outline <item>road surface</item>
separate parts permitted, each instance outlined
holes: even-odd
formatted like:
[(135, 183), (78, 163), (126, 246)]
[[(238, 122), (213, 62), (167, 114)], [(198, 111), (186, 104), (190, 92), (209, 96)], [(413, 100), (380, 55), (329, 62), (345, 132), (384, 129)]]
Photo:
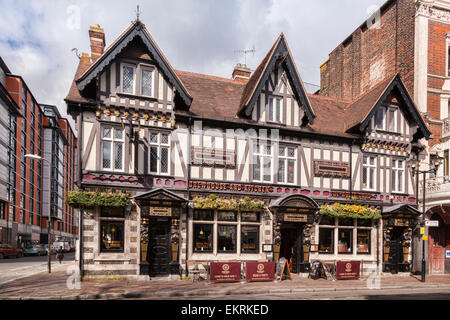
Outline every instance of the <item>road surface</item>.
[[(40, 272), (47, 271), (47, 256), (27, 256), (29, 257), (16, 258), (10, 258), (0, 259), (0, 285), (14, 280), (33, 275)], [(62, 264), (67, 265), (73, 263), (75, 255), (74, 251), (69, 253), (66, 253)], [(59, 268), (59, 263), (56, 259), (54, 253), (51, 258), (52, 262), (52, 270), (58, 268)]]

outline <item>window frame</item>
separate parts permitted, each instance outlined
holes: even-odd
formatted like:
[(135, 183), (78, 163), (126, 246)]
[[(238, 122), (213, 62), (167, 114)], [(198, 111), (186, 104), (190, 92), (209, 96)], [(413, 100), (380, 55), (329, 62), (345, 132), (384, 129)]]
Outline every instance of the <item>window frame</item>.
[[(190, 248), (192, 254), (212, 254), (216, 255), (232, 253), (231, 254), (245, 255), (250, 254), (250, 255), (261, 254), (261, 245), (262, 241), (261, 237), (263, 224), (262, 221), (262, 212), (257, 212), (257, 221), (242, 221), (242, 213), (248, 211), (234, 210), (225, 210), (228, 211), (235, 211), (237, 216), (236, 221), (229, 221), (219, 220), (219, 214), (221, 210), (215, 209), (194, 209), (190, 215), (191, 222), (192, 244)], [(194, 245), (195, 236), (194, 231), (195, 225), (212, 225), (213, 244), (212, 242), (213, 250), (211, 251), (196, 251)], [(230, 226), (235, 228), (235, 251), (224, 251), (219, 249), (220, 226)], [(243, 240), (242, 235), (243, 227), (255, 227), (257, 230), (257, 247), (254, 252), (244, 251), (243, 248)], [(205, 220), (195, 219), (195, 211), (213, 211), (213, 220)]]
[[(274, 154), (274, 145), (268, 141), (263, 141), (263, 143), (254, 140), (252, 148), (252, 182), (268, 183), (272, 183), (273, 181), (274, 170), (273, 166)], [(264, 180), (264, 159), (270, 159), (270, 180)], [(255, 171), (254, 169), (256, 165), (255, 161), (255, 157), (257, 157), (261, 160), (259, 165), (260, 173), (260, 179), (255, 179)], [(270, 148), (270, 154), (264, 153), (262, 152), (263, 148), (267, 150), (268, 145)], [(255, 152), (255, 147), (257, 147), (257, 152)]]
[[(149, 142), (148, 147), (148, 153), (149, 157), (148, 161), (148, 168), (149, 174), (155, 175), (170, 176), (171, 172), (170, 164), (171, 160), (171, 148), (170, 150), (171, 142), (171, 132), (155, 131), (151, 131), (150, 129), (148, 139)], [(167, 172), (165, 173), (161, 172), (161, 152), (162, 148), (166, 148), (168, 150), (167, 159)], [(152, 159), (151, 154), (151, 148), (156, 146), (157, 150), (157, 171), (152, 171), (151, 164)], [(168, 136), (168, 140), (167, 144), (161, 144), (161, 135), (165, 134)], [(151, 134), (157, 134), (158, 140), (156, 143), (151, 141)]]
[[(137, 76), (137, 67), (135, 64), (127, 63), (121, 63), (120, 66), (120, 92), (123, 94), (129, 94), (134, 95), (136, 94)], [(134, 70), (133, 77), (133, 87), (132, 92), (125, 92), (123, 88), (123, 80), (124, 72), (123, 72), (125, 67), (130, 67)]]
[[(126, 235), (125, 237), (126, 228), (125, 219), (119, 218), (102, 218), (100, 219), (100, 223), (99, 234), (100, 232), (99, 241), (100, 241), (99, 248), (99, 252), (102, 253), (125, 253), (125, 247)], [(120, 250), (111, 249), (107, 249), (103, 248), (103, 226), (104, 224), (108, 224), (111, 223), (122, 224), (122, 245)]]
[[(155, 82), (156, 84), (155, 77), (155, 72), (156, 68), (154, 66), (141, 64), (139, 67), (139, 80), (140, 78), (139, 85), (139, 92), (141, 96), (146, 97), (154, 98), (155, 96)], [(152, 74), (152, 80), (151, 95), (149, 95), (143, 94), (143, 72), (145, 71), (150, 71)]]
[[(362, 178), (361, 176), (362, 182), (362, 190), (371, 191), (376, 191), (377, 189), (377, 172), (378, 168), (377, 163), (377, 157), (372, 155), (363, 155), (362, 172)], [(373, 180), (373, 188), (370, 188), (370, 182), (372, 182), (369, 173), (370, 173), (370, 169), (374, 169)], [(366, 182), (366, 186), (364, 186), (364, 169), (368, 169), (366, 176), (367, 181)], [(372, 158), (374, 159), (374, 163), (372, 166), (370, 163), (370, 159)], [(368, 159), (367, 163), (365, 163), (366, 158), (367, 159)]]
[[(278, 149), (277, 174), (277, 182), (280, 183), (290, 185), (296, 185), (297, 183), (297, 148), (292, 146), (284, 145), (280, 145), (279, 144)], [(294, 162), (293, 182), (289, 182), (288, 179), (289, 175), (288, 166), (289, 160), (293, 160)], [(285, 170), (283, 180), (284, 178), (284, 182), (279, 180), (280, 167), (280, 161), (283, 161)], [(294, 152), (294, 156), (292, 157), (291, 158), (288, 154), (288, 150), (293, 148)], [(280, 155), (280, 148), (285, 148), (284, 153), (283, 155)]]
[[(273, 123), (283, 123), (283, 116), (284, 102), (284, 98), (281, 96), (271, 95), (268, 97), (267, 114), (267, 121)], [(276, 118), (277, 112), (277, 104), (273, 102), (275, 102), (279, 101), (280, 110), (279, 119)], [(269, 111), (272, 106), (272, 112)]]
[[(100, 149), (101, 155), (101, 167), (102, 171), (108, 170), (112, 172), (125, 172), (125, 136), (126, 134), (124, 129), (120, 127), (110, 126), (101, 126), (100, 135), (101, 133), (101, 151)], [(121, 143), (123, 150), (121, 160), (122, 169), (116, 169), (114, 164), (115, 162), (115, 143)], [(110, 150), (110, 157), (111, 155), (110, 163), (110, 168), (104, 166), (104, 142), (109, 142), (111, 147)], [(104, 129), (111, 129), (111, 138), (104, 137)], [(122, 139), (115, 138), (115, 131), (118, 129), (122, 131)]]
[[(405, 159), (393, 158), (390, 160), (392, 161), (391, 166), (391, 184), (392, 192), (395, 193), (404, 193), (405, 191), (405, 177), (406, 179), (405, 172)], [(401, 181), (401, 190), (397, 189), (399, 181)], [(399, 161), (403, 162), (402, 163), (402, 167), (400, 169), (398, 166)], [(401, 171), (402, 173), (402, 179), (399, 179), (399, 176), (398, 176)], [(394, 161), (396, 164), (395, 168), (394, 166)]]
[[(398, 108), (390, 107), (388, 108), (387, 109), (386, 130), (389, 132), (393, 133), (397, 133), (399, 132), (398, 119)], [(389, 128), (392, 112), (393, 112), (394, 122), (394, 127), (393, 129)]]

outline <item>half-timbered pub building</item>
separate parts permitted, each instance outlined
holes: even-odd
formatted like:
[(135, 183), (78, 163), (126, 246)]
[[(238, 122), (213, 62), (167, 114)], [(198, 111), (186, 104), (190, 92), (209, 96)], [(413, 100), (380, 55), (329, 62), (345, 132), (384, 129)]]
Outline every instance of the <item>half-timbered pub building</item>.
[(129, 204), (79, 205), (82, 212), (80, 260), (84, 276), (122, 275), (127, 276), (150, 276), (189, 275), (190, 269), (204, 270), (211, 261), (273, 261), (285, 257), (293, 273), (309, 272), (311, 261), (359, 261), (364, 272), (409, 272), (412, 259), (411, 237), (418, 222), (415, 183), (408, 162), (421, 154), (423, 140), (431, 135), (398, 74), (391, 74), (370, 90), (351, 100), (332, 98), (306, 92), (285, 36), (281, 34), (253, 72), (242, 63), (236, 66), (230, 79), (174, 69), (141, 21), (137, 19), (106, 50), (104, 31), (97, 25), (90, 28), (91, 55), (83, 54), (66, 100), (68, 111), (76, 121), (80, 149), (78, 186), (80, 194), (95, 191), (130, 196)]

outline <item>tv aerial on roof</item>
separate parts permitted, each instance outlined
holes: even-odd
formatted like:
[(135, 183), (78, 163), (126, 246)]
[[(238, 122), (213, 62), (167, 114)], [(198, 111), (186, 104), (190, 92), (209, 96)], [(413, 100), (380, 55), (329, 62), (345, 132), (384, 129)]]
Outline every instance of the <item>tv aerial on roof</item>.
[(246, 58), (248, 53), (253, 53), (253, 57), (255, 53), (256, 52), (255, 47), (253, 44), (252, 49), (240, 50), (235, 50), (236, 53), (243, 53), (244, 55), (244, 63), (246, 66)]

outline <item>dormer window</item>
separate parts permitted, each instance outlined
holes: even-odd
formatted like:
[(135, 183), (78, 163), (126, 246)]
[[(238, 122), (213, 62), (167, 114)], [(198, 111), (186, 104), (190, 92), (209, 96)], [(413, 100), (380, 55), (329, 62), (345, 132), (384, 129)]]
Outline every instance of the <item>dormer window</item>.
[(154, 68), (142, 67), (141, 72), (141, 95), (153, 97), (153, 93), (154, 87), (153, 83), (154, 79)]
[(121, 83), (122, 93), (135, 94), (136, 71), (136, 70), (135, 66), (126, 64), (123, 64), (121, 70)]
[(386, 109), (383, 107), (379, 107), (376, 113), (375, 121), (375, 125), (376, 129), (382, 130), (386, 130)]
[(375, 115), (374, 121), (374, 125), (373, 127), (377, 130), (382, 130), (391, 132), (395, 132), (394, 133), (399, 131), (398, 121), (398, 117), (397, 115), (398, 109), (394, 107), (379, 107)]
[(389, 109), (388, 114), (388, 131), (392, 132), (396, 132), (398, 131), (397, 116), (397, 109)]
[(268, 102), (268, 121), (271, 122), (282, 122), (282, 117), (283, 99), (279, 97), (269, 97)]

